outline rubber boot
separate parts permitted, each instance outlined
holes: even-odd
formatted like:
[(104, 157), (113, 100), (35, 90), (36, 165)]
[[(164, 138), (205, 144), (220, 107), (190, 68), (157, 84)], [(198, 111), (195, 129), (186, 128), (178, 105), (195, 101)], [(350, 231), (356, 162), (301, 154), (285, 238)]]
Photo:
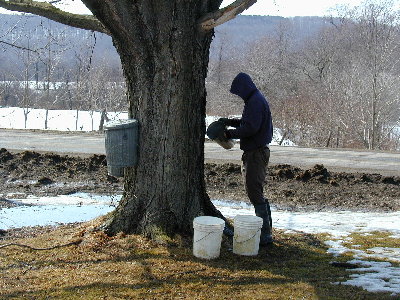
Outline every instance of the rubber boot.
[(257, 216), (263, 219), (263, 224), (261, 229), (260, 242), (260, 246), (265, 246), (269, 245), (273, 243), (272, 232), (270, 213), (268, 209), (268, 205), (266, 204), (260, 204), (254, 206), (256, 215)]
[(272, 216), (269, 202), (266, 198), (265, 202), (266, 200), (267, 209), (269, 216), (269, 223), (272, 230)]

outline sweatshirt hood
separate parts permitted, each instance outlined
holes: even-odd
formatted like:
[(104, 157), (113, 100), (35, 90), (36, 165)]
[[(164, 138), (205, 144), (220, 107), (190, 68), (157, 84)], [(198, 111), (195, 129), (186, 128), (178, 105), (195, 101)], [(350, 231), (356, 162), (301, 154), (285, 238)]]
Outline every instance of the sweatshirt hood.
[(257, 89), (251, 78), (248, 74), (244, 73), (239, 73), (234, 79), (231, 86), (230, 92), (240, 97), (244, 100), (246, 101), (250, 97), (253, 92), (257, 90)]

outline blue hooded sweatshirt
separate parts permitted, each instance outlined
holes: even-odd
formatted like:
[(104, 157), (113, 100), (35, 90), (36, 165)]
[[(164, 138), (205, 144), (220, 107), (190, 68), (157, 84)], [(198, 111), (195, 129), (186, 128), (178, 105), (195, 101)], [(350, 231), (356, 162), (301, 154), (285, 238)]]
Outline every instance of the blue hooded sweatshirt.
[(231, 138), (240, 139), (240, 148), (244, 151), (249, 151), (266, 146), (272, 141), (273, 129), (271, 113), (269, 105), (266, 99), (257, 88), (248, 74), (244, 73), (239, 73), (234, 79), (231, 86), (230, 92), (242, 98), (245, 104), (240, 122), (236, 129), (231, 129), (227, 131)]

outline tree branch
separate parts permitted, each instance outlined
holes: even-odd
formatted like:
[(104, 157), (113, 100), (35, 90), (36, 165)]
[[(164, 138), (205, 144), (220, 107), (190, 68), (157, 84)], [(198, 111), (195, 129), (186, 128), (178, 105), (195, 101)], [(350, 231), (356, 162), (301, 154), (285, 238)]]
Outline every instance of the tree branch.
[(250, 7), (258, 1), (256, 0), (237, 0), (226, 7), (214, 12), (209, 13), (204, 16), (200, 18), (199, 23), (203, 30), (208, 31), (234, 18), (239, 14)]
[(0, 40), (0, 44), (5, 44), (9, 46), (17, 48), (23, 50), (25, 50), (37, 53), (39, 51), (31, 49), (21, 46), (16, 45), (5, 41)]
[(69, 13), (61, 10), (57, 8), (50, 3), (44, 2), (40, 2), (29, 0), (0, 0), (0, 7), (4, 8), (8, 10), (29, 13), (35, 14), (66, 25), (78, 28), (100, 32), (107, 34), (110, 32), (102, 25), (102, 23), (93, 16), (87, 15), (82, 15)]
[(27, 245), (16, 243), (12, 243), (0, 245), (0, 249), (12, 246), (16, 246), (24, 248), (27, 248), (31, 250), (42, 251), (47, 250), (51, 250), (74, 245), (78, 245), (83, 241), (79, 239), (79, 240), (71, 242), (66, 244), (58, 245), (50, 247), (44, 248), (38, 248)]

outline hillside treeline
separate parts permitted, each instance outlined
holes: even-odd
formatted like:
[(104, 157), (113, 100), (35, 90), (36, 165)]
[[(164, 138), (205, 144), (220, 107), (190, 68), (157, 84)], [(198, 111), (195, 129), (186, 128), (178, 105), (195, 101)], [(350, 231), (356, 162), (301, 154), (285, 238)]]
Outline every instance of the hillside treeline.
[[(337, 11), (335, 18), (300, 17), (294, 18), (241, 16), (217, 28), (211, 48), (208, 77), (206, 81), (208, 94), (207, 113), (211, 115), (236, 115), (242, 113), (243, 101), (229, 94), (230, 82), (239, 71), (249, 72), (262, 91), (270, 100), (275, 126), (282, 131), (283, 138), (288, 138), (301, 146), (360, 148), (388, 150), (399, 150), (400, 82), (399, 55), (399, 16), (389, 2), (366, 2), (357, 8), (343, 8)], [(111, 41), (107, 36), (64, 26), (39, 17), (9, 16), (0, 20), (0, 106), (23, 106), (28, 116), (30, 108), (92, 110), (101, 111), (127, 110), (124, 81), (120, 63)]]

